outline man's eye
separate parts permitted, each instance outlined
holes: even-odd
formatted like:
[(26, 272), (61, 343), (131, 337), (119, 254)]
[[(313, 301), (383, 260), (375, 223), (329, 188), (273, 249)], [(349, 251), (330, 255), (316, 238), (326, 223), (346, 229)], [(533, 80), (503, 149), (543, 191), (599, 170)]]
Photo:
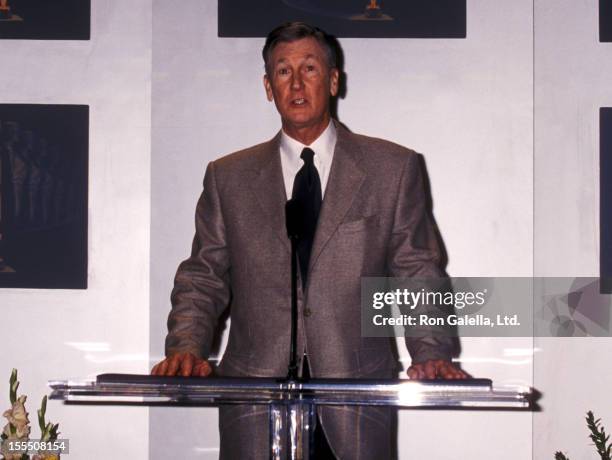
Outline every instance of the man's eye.
[(313, 65), (307, 65), (306, 67), (306, 71), (311, 72), (315, 70), (315, 66)]
[(280, 68), (282, 69), (278, 69), (278, 74), (281, 75), (285, 75), (289, 73), (287, 72), (289, 72), (287, 68)]

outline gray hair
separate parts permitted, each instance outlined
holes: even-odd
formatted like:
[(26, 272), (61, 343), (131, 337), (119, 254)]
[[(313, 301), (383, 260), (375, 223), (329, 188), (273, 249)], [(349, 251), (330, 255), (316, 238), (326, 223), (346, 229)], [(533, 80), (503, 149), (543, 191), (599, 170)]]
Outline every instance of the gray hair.
[(312, 37), (321, 45), (326, 55), (328, 65), (330, 69), (337, 67), (337, 54), (331, 40), (331, 37), (322, 30), (318, 28), (302, 22), (288, 22), (276, 28), (269, 33), (267, 37), (262, 51), (262, 55), (265, 66), (266, 74), (270, 75), (270, 61), (271, 55), (275, 47), (281, 43), (290, 43), (305, 38)]

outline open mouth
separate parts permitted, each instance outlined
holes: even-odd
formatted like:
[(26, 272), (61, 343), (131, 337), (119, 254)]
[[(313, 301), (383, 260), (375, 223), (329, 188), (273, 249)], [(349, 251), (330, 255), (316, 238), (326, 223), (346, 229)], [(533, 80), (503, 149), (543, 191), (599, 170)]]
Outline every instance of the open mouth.
[(305, 104), (306, 102), (305, 98), (296, 98), (298, 99), (294, 99), (291, 101), (292, 105), (296, 106), (300, 106)]

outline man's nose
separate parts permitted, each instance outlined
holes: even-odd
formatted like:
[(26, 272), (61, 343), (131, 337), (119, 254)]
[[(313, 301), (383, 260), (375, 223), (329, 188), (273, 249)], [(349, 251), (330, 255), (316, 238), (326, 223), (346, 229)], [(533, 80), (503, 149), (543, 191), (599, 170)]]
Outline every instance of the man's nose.
[(302, 76), (299, 72), (295, 72), (294, 74), (293, 72), (291, 84), (292, 89), (298, 90), (302, 88), (303, 84), (303, 81)]

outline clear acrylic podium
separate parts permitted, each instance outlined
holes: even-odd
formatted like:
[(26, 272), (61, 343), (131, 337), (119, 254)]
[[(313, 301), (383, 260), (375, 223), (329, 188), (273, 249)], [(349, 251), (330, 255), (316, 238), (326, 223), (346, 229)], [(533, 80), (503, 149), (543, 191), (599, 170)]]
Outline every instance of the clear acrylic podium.
[(156, 405), (174, 405), (217, 406), (231, 404), (268, 405), (269, 411), (270, 437), (270, 459), (313, 459), (313, 437), (317, 406), (328, 405), (391, 406), (401, 408), (447, 408), (530, 409), (532, 400), (532, 390), (528, 387), (493, 387), (491, 380), (483, 379), (418, 381), (399, 380), (312, 379), (307, 382), (291, 382), (281, 379), (251, 378), (213, 378), (165, 377), (125, 374), (102, 374), (94, 381), (50, 381), (49, 385), (52, 389), (50, 399), (62, 400), (70, 403), (102, 403)]

